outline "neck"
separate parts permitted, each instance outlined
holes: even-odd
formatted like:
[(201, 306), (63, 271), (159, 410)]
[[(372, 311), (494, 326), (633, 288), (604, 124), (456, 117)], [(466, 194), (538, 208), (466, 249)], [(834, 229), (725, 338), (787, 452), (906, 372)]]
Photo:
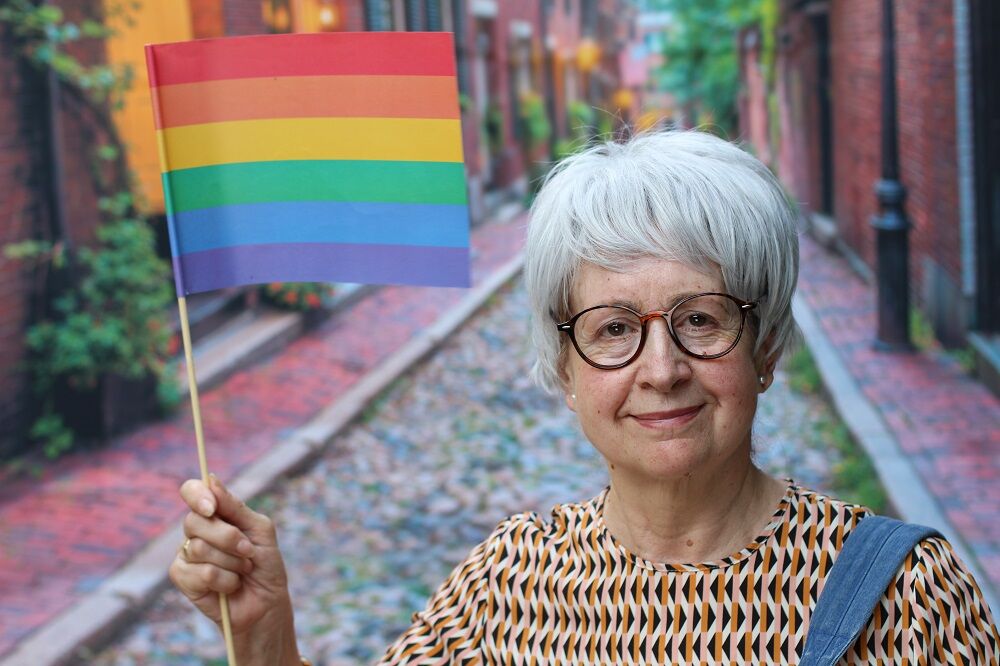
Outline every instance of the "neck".
[(745, 465), (730, 466), (726, 473), (695, 473), (671, 480), (636, 480), (619, 470), (611, 470), (611, 487), (604, 509), (604, 521), (611, 534), (634, 554), (654, 562), (694, 563), (718, 560), (740, 550), (756, 537), (769, 520), (786, 486), (754, 467), (747, 456)]

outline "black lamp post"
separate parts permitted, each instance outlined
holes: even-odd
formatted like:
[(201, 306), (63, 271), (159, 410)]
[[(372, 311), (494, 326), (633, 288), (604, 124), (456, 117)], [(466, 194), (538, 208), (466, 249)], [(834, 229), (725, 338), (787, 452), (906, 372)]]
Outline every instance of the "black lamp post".
[(896, 79), (893, 14), (893, 0), (883, 0), (882, 43), (882, 112), (881, 116), (882, 154), (882, 178), (876, 183), (875, 191), (879, 204), (879, 214), (871, 218), (871, 225), (876, 230), (877, 246), (878, 321), (875, 347), (882, 350), (909, 351), (913, 349), (909, 335), (908, 222), (903, 205), (907, 192), (899, 180), (897, 130)]

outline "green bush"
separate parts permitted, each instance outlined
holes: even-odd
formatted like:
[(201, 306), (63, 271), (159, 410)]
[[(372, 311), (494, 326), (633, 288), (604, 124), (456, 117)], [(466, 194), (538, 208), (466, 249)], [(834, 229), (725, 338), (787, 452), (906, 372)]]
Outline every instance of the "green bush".
[[(32, 436), (44, 443), (46, 454), (52, 458), (71, 447), (74, 439), (55, 410), (54, 393), (61, 384), (75, 391), (94, 390), (104, 375), (113, 374), (132, 379), (155, 376), (160, 384), (170, 384), (174, 380), (166, 370), (172, 334), (167, 317), (173, 297), (169, 267), (155, 254), (152, 230), (143, 220), (124, 217), (102, 225), (96, 232), (97, 244), (92, 248), (81, 248), (76, 256), (77, 283), (54, 299), (51, 315), (31, 326), (25, 337), (29, 354), (28, 367), (34, 391), (41, 401), (41, 414), (32, 429)], [(157, 393), (166, 402), (172, 394), (169, 386), (164, 386)]]

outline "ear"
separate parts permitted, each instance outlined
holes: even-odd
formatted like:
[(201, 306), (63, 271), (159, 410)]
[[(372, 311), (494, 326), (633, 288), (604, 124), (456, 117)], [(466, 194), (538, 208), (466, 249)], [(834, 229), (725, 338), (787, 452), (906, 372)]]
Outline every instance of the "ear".
[(572, 371), (565, 353), (560, 354), (559, 369), (559, 376), (561, 387), (565, 397), (565, 402), (567, 406), (571, 411), (575, 412), (575, 404), (576, 398), (574, 386), (575, 384)]
[(766, 391), (773, 381), (774, 372), (778, 359), (778, 354), (772, 350), (775, 334), (772, 332), (767, 338), (755, 357), (754, 362), (755, 368), (759, 377), (764, 377), (759, 388), (760, 392)]

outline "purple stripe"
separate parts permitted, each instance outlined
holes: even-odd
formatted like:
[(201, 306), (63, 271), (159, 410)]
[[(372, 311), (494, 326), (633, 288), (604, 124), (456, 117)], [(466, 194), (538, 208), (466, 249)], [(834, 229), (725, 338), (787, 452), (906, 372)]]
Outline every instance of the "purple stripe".
[(184, 295), (241, 285), (274, 282), (339, 282), (459, 287), (470, 287), (469, 248), (389, 245), (295, 243), (239, 246), (209, 250), (183, 255), (178, 259), (183, 272)]

